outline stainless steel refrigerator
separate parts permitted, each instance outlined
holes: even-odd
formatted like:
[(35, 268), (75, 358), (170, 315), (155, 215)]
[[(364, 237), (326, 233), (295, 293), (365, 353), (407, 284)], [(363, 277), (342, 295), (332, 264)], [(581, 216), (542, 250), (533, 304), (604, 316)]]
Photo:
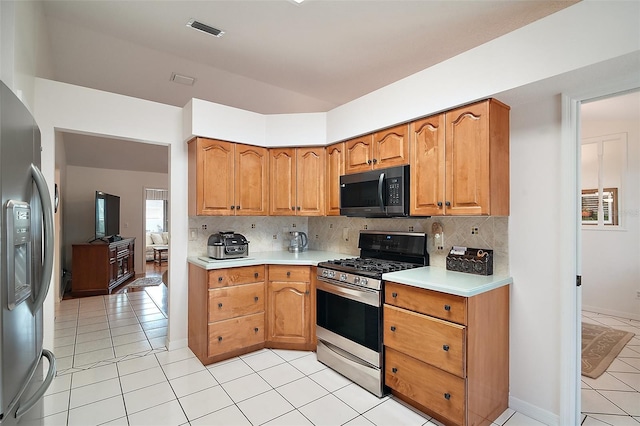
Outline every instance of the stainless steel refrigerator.
[[(0, 191), (2, 206), (2, 213), (0, 221), (0, 278), (1, 282), (0, 305), (0, 424), (4, 426), (18, 424), (22, 416), (37, 404), (43, 396), (55, 375), (55, 358), (51, 352), (43, 348), (43, 305), (51, 279), (53, 260), (53, 215), (50, 196), (45, 179), (40, 170), (41, 147), (39, 130), (33, 117), (25, 106), (4, 83), (0, 81)], [(43, 357), (48, 360), (48, 371), (42, 378)]]

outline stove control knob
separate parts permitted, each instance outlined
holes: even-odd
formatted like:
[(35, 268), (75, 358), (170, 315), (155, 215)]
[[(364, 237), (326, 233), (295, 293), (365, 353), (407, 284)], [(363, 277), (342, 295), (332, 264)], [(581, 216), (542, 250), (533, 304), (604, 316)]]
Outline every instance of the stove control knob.
[(340, 275), (339, 279), (342, 281), (347, 281), (347, 274), (343, 274), (345, 273), (341, 274)]
[(360, 281), (360, 285), (365, 286), (367, 285), (368, 281), (368, 279), (366, 278), (361, 278)]
[(354, 276), (353, 284), (356, 284), (357, 285), (361, 283), (361, 278), (357, 276), (355, 278)]
[(323, 270), (322, 272), (322, 276), (325, 277), (327, 277), (329, 275), (329, 271), (327, 270)]

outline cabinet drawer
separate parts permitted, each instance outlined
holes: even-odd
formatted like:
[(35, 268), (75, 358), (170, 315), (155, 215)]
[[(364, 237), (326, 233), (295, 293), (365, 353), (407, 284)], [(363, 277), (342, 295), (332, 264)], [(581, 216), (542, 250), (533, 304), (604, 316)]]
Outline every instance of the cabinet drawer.
[(387, 348), (385, 354), (385, 384), (405, 396), (439, 414), (457, 425), (463, 425), (465, 421), (465, 379), (452, 375), (397, 351)]
[(441, 369), (461, 377), (466, 377), (465, 364), (465, 327), (435, 318), (391, 306), (384, 305), (384, 334), (383, 339), (384, 345), (405, 353)]
[(269, 266), (269, 281), (296, 282), (310, 282), (310, 266), (300, 266), (278, 265)]
[(263, 264), (258, 266), (252, 266), (232, 268), (213, 270), (208, 270), (208, 288), (217, 288), (249, 283), (264, 282), (265, 278), (265, 268)]
[(211, 357), (218, 355), (237, 349), (247, 347), (264, 342), (264, 313), (259, 313), (208, 324), (208, 356)]
[(212, 322), (257, 313), (264, 311), (265, 283), (254, 283), (229, 287), (217, 288), (208, 290), (208, 322)]
[(391, 282), (385, 282), (385, 302), (389, 304), (450, 321), (460, 324), (467, 325), (467, 305), (465, 297), (448, 294), (414, 287)]

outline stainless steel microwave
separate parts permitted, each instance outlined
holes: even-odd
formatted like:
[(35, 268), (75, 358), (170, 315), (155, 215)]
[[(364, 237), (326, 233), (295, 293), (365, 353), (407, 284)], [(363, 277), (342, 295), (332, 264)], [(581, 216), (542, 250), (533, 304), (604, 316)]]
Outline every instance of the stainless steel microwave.
[(409, 215), (409, 165), (401, 166), (340, 176), (340, 214), (345, 216), (368, 217), (400, 217)]

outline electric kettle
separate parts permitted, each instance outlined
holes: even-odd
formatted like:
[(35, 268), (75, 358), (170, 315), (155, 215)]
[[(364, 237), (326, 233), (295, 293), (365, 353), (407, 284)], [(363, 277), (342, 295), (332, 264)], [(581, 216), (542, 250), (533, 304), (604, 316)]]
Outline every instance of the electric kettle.
[(305, 232), (293, 231), (289, 233), (291, 237), (290, 243), (288, 249), (289, 252), (301, 252), (307, 250), (308, 242), (308, 238)]

